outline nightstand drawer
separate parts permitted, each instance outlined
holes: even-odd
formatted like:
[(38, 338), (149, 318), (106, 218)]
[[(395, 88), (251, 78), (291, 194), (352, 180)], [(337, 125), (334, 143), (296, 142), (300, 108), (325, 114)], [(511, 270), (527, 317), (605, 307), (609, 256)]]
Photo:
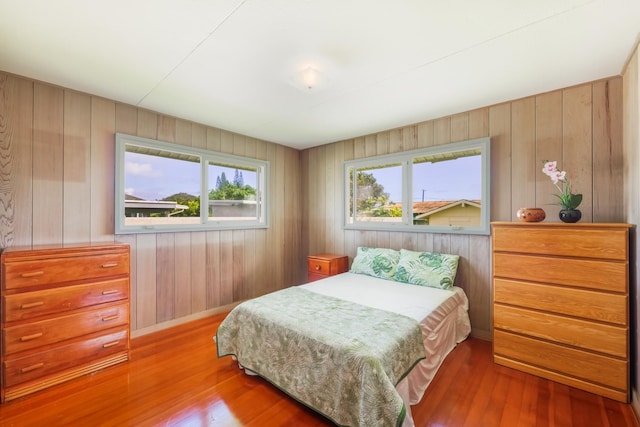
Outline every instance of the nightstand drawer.
[(308, 263), (308, 272), (327, 276), (330, 275), (331, 269), (331, 261), (314, 258), (309, 258)]

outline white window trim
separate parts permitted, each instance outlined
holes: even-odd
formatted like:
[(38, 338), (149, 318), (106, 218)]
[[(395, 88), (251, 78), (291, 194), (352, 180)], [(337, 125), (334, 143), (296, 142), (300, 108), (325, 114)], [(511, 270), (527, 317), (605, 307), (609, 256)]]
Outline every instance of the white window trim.
[[(343, 179), (344, 183), (343, 192), (343, 228), (350, 230), (369, 230), (394, 231), (490, 235), (490, 138), (486, 137), (465, 141), (441, 145), (384, 155), (362, 158), (343, 162)], [(379, 222), (361, 221), (349, 222), (350, 216), (350, 190), (349, 168), (364, 168), (379, 165), (398, 163), (403, 165), (402, 180), (402, 206), (413, 206), (412, 193), (412, 158), (465, 150), (478, 149), (481, 153), (481, 201), (482, 205), (481, 210), (480, 226), (453, 226), (413, 225), (412, 209), (403, 209), (402, 221), (394, 222)], [(356, 202), (354, 197), (353, 213), (355, 212)]]
[[(268, 161), (256, 159), (164, 142), (146, 138), (116, 133), (115, 138), (115, 234), (126, 234), (217, 230), (269, 228), (269, 197), (268, 193), (270, 168)], [(125, 225), (125, 150), (127, 145), (132, 145), (157, 149), (199, 157), (200, 161), (201, 202), (200, 217), (200, 222), (196, 224)], [(208, 167), (209, 162), (224, 163), (251, 168), (259, 171), (256, 182), (256, 200), (259, 204), (258, 220), (213, 220), (208, 217), (208, 208), (202, 208), (203, 195), (207, 201), (208, 187)]]

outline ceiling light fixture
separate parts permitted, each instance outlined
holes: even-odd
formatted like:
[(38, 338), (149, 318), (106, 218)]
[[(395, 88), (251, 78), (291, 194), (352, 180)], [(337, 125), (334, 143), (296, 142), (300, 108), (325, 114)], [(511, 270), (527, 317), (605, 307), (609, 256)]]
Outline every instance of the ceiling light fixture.
[(318, 90), (318, 88), (326, 85), (328, 81), (326, 74), (317, 67), (318, 66), (306, 64), (297, 70), (291, 77), (291, 84), (300, 89), (309, 92)]
[(321, 82), (322, 78), (322, 73), (318, 70), (311, 66), (309, 66), (300, 71), (300, 78), (302, 82), (306, 87), (307, 89), (311, 90), (315, 87)]

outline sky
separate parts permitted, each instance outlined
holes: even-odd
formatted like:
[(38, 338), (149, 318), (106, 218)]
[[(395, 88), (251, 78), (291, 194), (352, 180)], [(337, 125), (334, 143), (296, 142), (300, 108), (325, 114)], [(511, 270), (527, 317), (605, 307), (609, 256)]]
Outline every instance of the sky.
[[(196, 162), (142, 154), (138, 153), (125, 152), (125, 193), (147, 200), (160, 200), (171, 195), (182, 192), (196, 196), (200, 196), (200, 164)], [(216, 179), (223, 171), (229, 181), (233, 181), (235, 173), (235, 168), (210, 165), (208, 190), (215, 188)], [(244, 170), (242, 174), (245, 185), (250, 185), (255, 188), (256, 184), (256, 173)]]
[[(168, 196), (182, 192), (198, 196), (200, 195), (200, 163), (137, 153), (125, 152), (125, 193), (147, 200), (160, 200)], [(422, 201), (472, 199), (481, 199), (481, 174), (480, 155), (433, 163), (423, 163), (414, 165), (414, 184), (412, 201)], [(370, 171), (390, 195), (390, 202), (401, 202), (402, 186), (400, 166), (392, 168), (378, 169)], [(216, 166), (211, 165), (209, 171), (209, 190), (215, 188), (216, 179), (224, 171), (228, 180), (233, 181), (235, 168)], [(242, 171), (244, 184), (256, 187), (256, 174), (250, 171)]]
[[(474, 200), (481, 200), (481, 170), (480, 155), (470, 157), (462, 157), (454, 160), (432, 163), (423, 163), (414, 165), (414, 172), (412, 201), (416, 202), (423, 201), (457, 200), (461, 199)], [(382, 184), (386, 192), (390, 194), (390, 202), (402, 202), (402, 187), (400, 166), (394, 168), (376, 169), (371, 171), (378, 183)]]

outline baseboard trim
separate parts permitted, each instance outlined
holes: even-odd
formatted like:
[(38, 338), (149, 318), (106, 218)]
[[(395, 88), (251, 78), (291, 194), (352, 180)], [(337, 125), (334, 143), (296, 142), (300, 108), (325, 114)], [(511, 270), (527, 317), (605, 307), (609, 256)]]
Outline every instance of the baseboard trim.
[(492, 331), (487, 331), (483, 330), (475, 329), (472, 328), (471, 333), (470, 335), (475, 338), (481, 339), (487, 341), (493, 341)]
[(131, 337), (132, 339), (178, 326), (229, 311), (240, 303), (241, 301), (218, 307), (200, 312), (190, 315), (164, 322), (148, 327), (135, 330), (131, 332)]

